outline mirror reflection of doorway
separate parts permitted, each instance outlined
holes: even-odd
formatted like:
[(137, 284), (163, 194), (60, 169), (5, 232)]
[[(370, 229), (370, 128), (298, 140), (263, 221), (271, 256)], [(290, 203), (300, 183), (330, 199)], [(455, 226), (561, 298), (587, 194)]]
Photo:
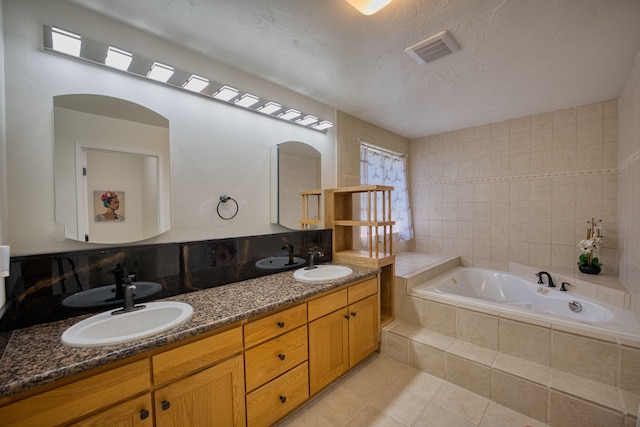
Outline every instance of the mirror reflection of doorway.
[[(159, 161), (157, 156), (140, 153), (123, 152), (85, 147), (79, 147), (79, 178), (77, 199), (78, 203), (78, 215), (82, 229), (79, 234), (85, 236), (85, 242), (115, 243), (125, 240), (141, 240), (157, 234), (159, 228), (158, 207), (160, 191), (158, 187)], [(104, 205), (101, 196), (111, 196), (110, 192), (120, 193), (121, 211), (115, 213), (121, 215), (123, 220), (117, 221), (99, 221), (95, 219), (104, 215), (113, 208), (113, 204), (109, 207)], [(101, 193), (96, 197), (96, 192)]]

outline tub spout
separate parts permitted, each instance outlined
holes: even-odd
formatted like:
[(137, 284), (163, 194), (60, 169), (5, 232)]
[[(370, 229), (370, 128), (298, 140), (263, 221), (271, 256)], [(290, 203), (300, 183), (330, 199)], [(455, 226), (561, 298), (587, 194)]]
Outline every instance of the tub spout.
[(539, 284), (544, 284), (544, 283), (541, 276), (546, 275), (548, 279), (548, 287), (553, 288), (551, 287), (555, 287), (553, 280), (551, 276), (548, 272), (544, 271), (541, 271), (535, 274), (539, 278), (538, 283)]

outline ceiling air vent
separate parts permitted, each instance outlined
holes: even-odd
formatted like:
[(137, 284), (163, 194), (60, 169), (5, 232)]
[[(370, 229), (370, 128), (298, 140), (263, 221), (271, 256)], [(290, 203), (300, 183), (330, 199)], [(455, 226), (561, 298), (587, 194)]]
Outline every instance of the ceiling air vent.
[(460, 46), (448, 31), (444, 30), (428, 38), (405, 49), (405, 52), (415, 59), (421, 65), (432, 61), (440, 57), (456, 51), (460, 50)]

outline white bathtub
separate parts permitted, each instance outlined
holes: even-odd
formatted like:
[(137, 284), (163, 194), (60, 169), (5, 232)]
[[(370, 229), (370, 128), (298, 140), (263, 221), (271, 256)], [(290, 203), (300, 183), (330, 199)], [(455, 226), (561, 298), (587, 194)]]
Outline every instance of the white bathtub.
[[(473, 267), (456, 267), (437, 277), (419, 285), (409, 291), (412, 296), (442, 299), (453, 304), (464, 303), (489, 308), (503, 312), (520, 314), (550, 322), (586, 328), (593, 331), (640, 341), (640, 326), (631, 311), (618, 307), (572, 294), (570, 290), (566, 292), (559, 291), (561, 284), (557, 283), (555, 288), (550, 288), (545, 284), (541, 285), (508, 273)], [(581, 310), (577, 312), (571, 310), (570, 305), (581, 305)]]

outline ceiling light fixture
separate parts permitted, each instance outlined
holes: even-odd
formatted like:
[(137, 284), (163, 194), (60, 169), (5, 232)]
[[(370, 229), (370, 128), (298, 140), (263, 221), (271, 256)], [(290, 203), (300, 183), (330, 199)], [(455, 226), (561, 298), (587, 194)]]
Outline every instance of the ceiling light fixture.
[(230, 101), (235, 98), (239, 94), (238, 90), (232, 87), (225, 85), (224, 85), (215, 93), (212, 96), (217, 99), (225, 101)]
[(257, 109), (259, 111), (262, 113), (267, 114), (272, 114), (282, 109), (282, 107), (280, 104), (270, 101)]
[(259, 97), (249, 93), (244, 93), (239, 99), (235, 101), (235, 104), (242, 107), (248, 108), (252, 106), (259, 101)]
[(346, 0), (349, 4), (355, 8), (361, 13), (365, 15), (370, 15), (374, 14), (389, 4), (393, 0)]
[(193, 92), (199, 93), (209, 85), (209, 79), (193, 74), (187, 80), (182, 86), (184, 88)]
[(288, 110), (277, 116), (280, 118), (284, 120), (292, 120), (300, 116), (301, 112), (297, 110), (293, 109), (288, 109)]
[(112, 46), (109, 46), (105, 60), (105, 64), (108, 66), (125, 71), (127, 71), (133, 59), (132, 53)]
[(157, 81), (163, 82), (167, 82), (174, 73), (174, 67), (158, 62), (154, 62), (147, 74), (147, 77)]
[(68, 54), (76, 57), (80, 57), (81, 45), (81, 36), (77, 34), (55, 27), (51, 27), (52, 47), (56, 51)]

